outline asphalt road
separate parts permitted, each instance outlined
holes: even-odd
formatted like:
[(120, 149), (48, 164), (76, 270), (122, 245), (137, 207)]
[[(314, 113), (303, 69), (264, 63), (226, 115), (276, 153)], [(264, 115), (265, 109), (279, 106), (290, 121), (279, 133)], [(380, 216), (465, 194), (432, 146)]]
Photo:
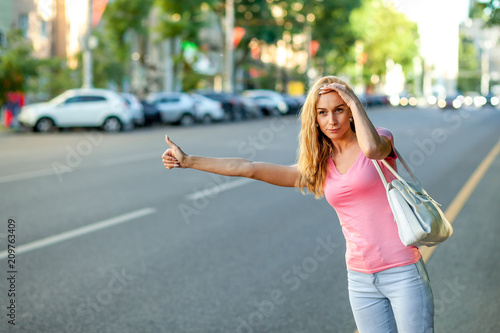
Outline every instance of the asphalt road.
[[(355, 326), (348, 301), (344, 256), (345, 244), (335, 212), (325, 200), (317, 200), (294, 189), (274, 187), (261, 182), (216, 176), (191, 170), (165, 170), (161, 162), (166, 132), (186, 153), (210, 156), (234, 156), (289, 165), (295, 162), (299, 124), (293, 115), (281, 118), (193, 127), (155, 127), (111, 135), (93, 131), (73, 131), (42, 135), (32, 133), (2, 134), (0, 138), (0, 301), (0, 331), (5, 332), (306, 332), (354, 332)], [(500, 324), (498, 243), (500, 208), (500, 159), (498, 155), (455, 221), (455, 234), (435, 251), (428, 264), (436, 305), (436, 332), (497, 332)], [(500, 110), (488, 109), (461, 112), (406, 108), (373, 110), (369, 113), (375, 125), (388, 128), (394, 133), (397, 148), (406, 158), (429, 193), (446, 208), (470, 176), (500, 138)], [(15, 240), (14, 262), (8, 260), (8, 240)]]

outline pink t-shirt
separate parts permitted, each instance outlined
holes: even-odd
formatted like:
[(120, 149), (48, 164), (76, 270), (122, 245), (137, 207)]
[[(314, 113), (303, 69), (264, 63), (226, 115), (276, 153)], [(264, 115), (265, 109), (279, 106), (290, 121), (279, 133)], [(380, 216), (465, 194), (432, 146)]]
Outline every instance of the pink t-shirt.
[[(404, 245), (399, 238), (397, 226), (390, 208), (385, 190), (379, 175), (373, 163), (361, 151), (353, 165), (349, 168), (345, 174), (340, 174), (330, 157), (328, 174), (324, 187), (324, 192), (326, 199), (337, 212), (346, 242), (346, 261), (348, 269), (364, 273), (373, 273), (395, 267), (407, 265), (417, 262), (421, 257), (417, 247)], [(377, 128), (379, 135), (388, 137), (393, 145), (393, 135), (387, 129)], [(388, 181), (392, 181), (395, 177), (382, 163), (378, 161)], [(393, 156), (385, 158), (392, 167), (396, 168), (396, 160)]]

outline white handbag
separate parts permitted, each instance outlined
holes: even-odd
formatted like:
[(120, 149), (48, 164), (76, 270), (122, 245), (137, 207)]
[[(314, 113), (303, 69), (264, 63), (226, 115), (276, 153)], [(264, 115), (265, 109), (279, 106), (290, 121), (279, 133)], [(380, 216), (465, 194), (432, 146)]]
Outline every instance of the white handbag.
[(397, 177), (392, 182), (388, 183), (377, 161), (372, 160), (378, 172), (386, 190), (390, 206), (397, 224), (399, 236), (403, 244), (407, 246), (434, 246), (444, 241), (452, 235), (453, 231), (452, 227), (439, 207), (440, 205), (428, 195), (418, 180), (413, 174), (402, 157), (396, 149), (394, 149), (400, 161), (415, 182), (411, 183), (405, 180), (384, 160), (381, 162)]

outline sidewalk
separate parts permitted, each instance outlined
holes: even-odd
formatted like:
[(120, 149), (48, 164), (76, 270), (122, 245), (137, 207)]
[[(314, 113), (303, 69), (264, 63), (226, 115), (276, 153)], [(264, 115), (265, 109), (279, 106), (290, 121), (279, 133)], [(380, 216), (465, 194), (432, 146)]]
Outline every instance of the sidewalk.
[(29, 129), (23, 128), (25, 129), (13, 128), (6, 128), (2, 125), (0, 125), (0, 138), (3, 137), (11, 136), (13, 135), (25, 133), (29, 133), (30, 131)]
[(500, 325), (500, 287), (499, 283), (500, 265), (498, 258), (500, 251), (500, 243), (497, 238), (500, 233), (500, 171), (500, 155), (498, 155), (472, 194), (453, 224), (454, 234), (451, 238), (437, 248), (427, 265), (434, 294), (435, 308), (435, 332), (497, 332)]

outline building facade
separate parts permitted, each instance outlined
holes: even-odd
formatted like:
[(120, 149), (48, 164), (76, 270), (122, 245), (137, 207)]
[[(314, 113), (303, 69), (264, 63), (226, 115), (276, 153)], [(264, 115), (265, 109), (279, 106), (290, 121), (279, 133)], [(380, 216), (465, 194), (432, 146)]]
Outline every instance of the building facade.
[[(460, 25), (460, 33), (469, 40), (471, 40), (476, 50), (477, 60), (480, 66), (477, 70), (478, 74), (481, 75), (481, 86), (480, 91), (483, 95), (487, 95), (490, 91), (492, 87), (500, 85), (500, 27), (498, 26), (486, 27), (483, 19), (469, 19)], [(495, 93), (500, 94), (500, 91)]]

